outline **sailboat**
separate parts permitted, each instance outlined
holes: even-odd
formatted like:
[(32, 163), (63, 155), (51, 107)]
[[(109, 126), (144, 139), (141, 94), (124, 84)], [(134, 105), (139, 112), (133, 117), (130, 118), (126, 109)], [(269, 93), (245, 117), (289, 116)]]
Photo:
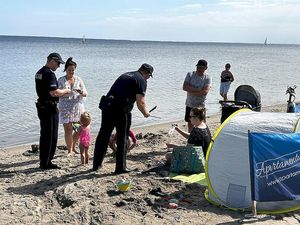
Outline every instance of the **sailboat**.
[(86, 43), (85, 35), (84, 34), (81, 41), (83, 45), (84, 44)]
[(267, 42), (267, 38), (266, 36), (264, 43), (264, 45), (265, 45), (269, 44)]

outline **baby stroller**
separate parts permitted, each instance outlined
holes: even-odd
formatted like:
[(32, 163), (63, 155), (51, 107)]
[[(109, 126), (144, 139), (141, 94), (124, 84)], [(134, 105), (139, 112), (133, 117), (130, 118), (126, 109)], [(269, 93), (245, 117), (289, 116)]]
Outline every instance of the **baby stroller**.
[(251, 86), (247, 85), (241, 85), (235, 90), (234, 97), (234, 101), (219, 101), (222, 107), (221, 123), (222, 123), (233, 113), (238, 110), (242, 108), (248, 108), (254, 111), (261, 111), (261, 100), (260, 93)]
[(295, 85), (293, 86), (288, 86), (287, 91), (286, 89), (286, 94), (289, 94), (289, 98), (287, 102), (288, 102), (287, 107), (287, 112), (290, 113), (299, 113), (300, 111), (300, 103), (296, 103), (294, 102), (295, 100), (295, 90), (297, 86)]

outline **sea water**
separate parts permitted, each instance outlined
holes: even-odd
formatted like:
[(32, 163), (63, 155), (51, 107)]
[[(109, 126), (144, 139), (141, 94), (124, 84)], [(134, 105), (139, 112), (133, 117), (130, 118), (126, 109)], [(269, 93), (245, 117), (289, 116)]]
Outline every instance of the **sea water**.
[[(27, 143), (39, 142), (39, 123), (35, 106), (36, 97), (34, 78), (36, 71), (45, 65), (48, 54), (52, 52), (59, 52), (65, 61), (69, 56), (78, 63), (76, 74), (82, 78), (86, 86), (88, 93), (85, 104), (86, 110), (92, 112), (92, 128), (94, 133), (98, 132), (101, 122), (101, 116), (98, 104), (101, 96), (106, 93), (116, 78), (124, 72), (137, 70), (142, 63), (150, 63), (154, 68), (153, 78), (148, 79), (148, 86), (145, 100), (149, 110), (157, 104), (157, 108), (150, 114), (160, 118), (144, 118), (140, 112), (135, 107), (133, 111), (133, 127), (168, 122), (183, 119), (184, 115), (186, 93), (181, 89), (187, 72), (195, 70), (195, 66), (198, 60), (202, 58), (208, 60), (208, 68), (206, 72), (212, 77), (212, 88), (207, 98), (208, 115), (219, 113), (221, 96), (219, 94), (220, 74), (227, 62), (232, 65), (231, 71), (235, 77), (229, 92), (229, 99), (233, 99), (234, 90), (240, 85), (250, 85), (260, 92), (263, 106), (274, 104), (285, 104), (288, 98), (285, 92), (288, 85), (300, 85), (300, 45), (294, 45), (223, 43), (201, 43), (167, 42), (86, 39), (84, 44), (81, 39), (67, 38), (26, 37), (0, 36), (0, 59), (1, 63), (0, 74), (1, 92), (0, 97), (1, 113), (0, 148)], [(64, 75), (63, 64), (55, 73), (58, 78)], [(63, 139), (63, 128), (60, 124), (59, 135)]]

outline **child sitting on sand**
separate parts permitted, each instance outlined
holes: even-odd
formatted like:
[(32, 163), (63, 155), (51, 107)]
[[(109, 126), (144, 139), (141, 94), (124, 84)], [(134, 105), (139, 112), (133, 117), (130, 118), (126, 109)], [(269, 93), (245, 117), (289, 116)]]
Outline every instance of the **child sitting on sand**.
[[(132, 130), (131, 131), (130, 129), (129, 134), (127, 142), (127, 152), (131, 152), (129, 151), (131, 150), (138, 144), (136, 136)], [(117, 150), (117, 134), (112, 134), (110, 139), (109, 142), (109, 146), (112, 150), (112, 155), (115, 155)]]
[(89, 112), (84, 112), (83, 114), (82, 112), (80, 119), (79, 138), (79, 146), (81, 158), (81, 163), (83, 164), (87, 164), (89, 159), (89, 155), (88, 151), (91, 144), (91, 134), (90, 136), (91, 130), (91, 125), (90, 127), (91, 120), (91, 116)]
[[(188, 139), (187, 144), (187, 146), (202, 146), (204, 156), (206, 156), (206, 154), (209, 144), (211, 140), (211, 134), (209, 129), (205, 122), (205, 115), (206, 109), (202, 107), (198, 107), (200, 108), (192, 108), (190, 113), (190, 117), (191, 123), (193, 126), (191, 133), (186, 132), (182, 130), (176, 125), (175, 130), (180, 134), (187, 139)], [(165, 157), (166, 157), (167, 163), (170, 163), (172, 153), (167, 153)], [(179, 145), (169, 144), (171, 143), (166, 143), (167, 147), (169, 148), (173, 148), (178, 146)]]

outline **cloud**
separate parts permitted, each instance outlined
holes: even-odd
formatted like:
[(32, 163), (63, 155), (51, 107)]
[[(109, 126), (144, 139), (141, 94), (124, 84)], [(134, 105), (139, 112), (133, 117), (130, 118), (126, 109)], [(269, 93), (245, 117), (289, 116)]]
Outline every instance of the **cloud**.
[[(99, 19), (98, 22), (90, 22), (88, 26), (92, 26), (101, 31), (105, 34), (109, 34), (109, 39), (113, 36), (130, 39), (157, 40), (176, 40), (199, 41), (216, 41), (239, 42), (254, 42), (271, 33), (274, 42), (280, 43), (284, 42), (284, 36), (293, 38), (295, 43), (297, 39), (296, 34), (300, 32), (300, 27), (296, 25), (300, 18), (300, 4), (289, 1), (244, 1), (222, 0), (217, 7), (211, 8), (207, 5), (194, 4), (177, 7), (177, 11), (165, 11), (165, 13), (139, 14), (131, 14), (120, 16), (108, 17)], [(199, 9), (197, 10), (188, 10), (186, 9)]]
[(256, 8), (254, 9), (261, 8), (276, 7), (291, 6), (300, 5), (300, 2), (297, 0), (220, 0), (218, 4), (218, 5), (223, 6), (229, 6), (229, 7), (241, 9), (242, 8)]
[(185, 9), (201, 9), (202, 8), (202, 4), (187, 4), (182, 6), (178, 7), (180, 8)]

